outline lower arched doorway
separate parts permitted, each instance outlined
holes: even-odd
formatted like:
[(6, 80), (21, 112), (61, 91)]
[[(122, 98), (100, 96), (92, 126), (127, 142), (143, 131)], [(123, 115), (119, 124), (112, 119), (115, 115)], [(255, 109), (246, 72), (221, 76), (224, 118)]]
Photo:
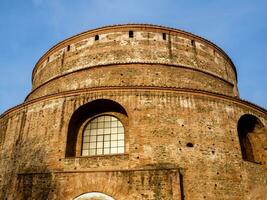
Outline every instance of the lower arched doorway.
[(92, 192), (88, 193), (85, 193), (73, 199), (74, 200), (115, 200), (115, 199), (105, 194), (97, 192)]

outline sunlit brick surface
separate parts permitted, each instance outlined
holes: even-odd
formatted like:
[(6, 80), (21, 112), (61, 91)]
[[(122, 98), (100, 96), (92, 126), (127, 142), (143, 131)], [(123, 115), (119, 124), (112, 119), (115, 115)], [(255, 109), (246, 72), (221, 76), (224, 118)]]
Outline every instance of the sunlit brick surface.
[[(96, 29), (75, 36), (56, 45), (39, 60), (33, 72), (33, 89), (23, 104), (13, 108), (0, 116), (0, 199), (16, 200), (35, 199), (61, 199), (72, 200), (80, 197), (125, 200), (266, 200), (267, 171), (266, 140), (267, 111), (251, 103), (239, 99), (235, 66), (227, 55), (219, 47), (200, 37), (180, 30), (152, 25), (120, 25)], [(238, 123), (245, 116), (258, 122), (248, 126), (244, 123)], [(240, 136), (246, 142), (240, 143)], [(240, 144), (243, 145), (242, 156)]]

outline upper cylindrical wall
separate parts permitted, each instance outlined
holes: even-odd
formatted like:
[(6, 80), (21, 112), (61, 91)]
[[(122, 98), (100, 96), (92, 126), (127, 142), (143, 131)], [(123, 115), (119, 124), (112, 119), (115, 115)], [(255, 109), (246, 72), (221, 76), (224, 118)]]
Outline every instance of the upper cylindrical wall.
[[(33, 71), (32, 83), (34, 88), (27, 98), (28, 100), (65, 91), (96, 87), (125, 86), (147, 86), (183, 88), (201, 90), (223, 94), (230, 96), (238, 96), (236, 74), (235, 68), (229, 57), (219, 48), (210, 42), (202, 38), (186, 32), (174, 29), (151, 25), (120, 25), (101, 28), (79, 34), (68, 39), (52, 47), (37, 63)], [(131, 30), (133, 32), (133, 36), (128, 35)]]

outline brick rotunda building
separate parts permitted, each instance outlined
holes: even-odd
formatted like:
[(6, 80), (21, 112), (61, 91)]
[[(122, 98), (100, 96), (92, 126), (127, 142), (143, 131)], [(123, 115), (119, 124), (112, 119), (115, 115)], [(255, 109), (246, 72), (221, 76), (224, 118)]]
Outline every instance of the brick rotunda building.
[(23, 103), (7, 111), (0, 116), (0, 199), (10, 200), (41, 199), (79, 200), (83, 199), (120, 200), (222, 200), (266, 199), (267, 183), (267, 110), (239, 98), (237, 86), (237, 76), (235, 67), (231, 60), (222, 49), (205, 39), (187, 32), (175, 29), (152, 25), (118, 25), (104, 27), (82, 33), (60, 42), (43, 55), (34, 68), (32, 76), (32, 90)]

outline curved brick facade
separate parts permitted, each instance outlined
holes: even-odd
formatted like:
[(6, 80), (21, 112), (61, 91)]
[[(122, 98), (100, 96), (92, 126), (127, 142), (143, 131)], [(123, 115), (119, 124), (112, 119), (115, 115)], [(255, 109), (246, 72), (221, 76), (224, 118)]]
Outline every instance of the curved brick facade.
[[(266, 147), (267, 143), (267, 111), (255, 105), (239, 99), (236, 84), (236, 75), (235, 68), (228, 56), (218, 47), (204, 39), (183, 31), (151, 25), (120, 25), (97, 29), (80, 34), (64, 41), (50, 49), (39, 61), (33, 71), (33, 89), (23, 104), (9, 110), (0, 117), (0, 197), (4, 199), (73, 199), (85, 193), (92, 192), (102, 193), (117, 200), (132, 199), (165, 199), (195, 200), (206, 199), (214, 200), (263, 199), (267, 181), (266, 171), (267, 167)], [(81, 156), (77, 147), (73, 155), (67, 152), (73, 150), (67, 145), (76, 138), (70, 138), (70, 130), (77, 120), (73, 120), (74, 113), (84, 106), (102, 99), (110, 100), (123, 107), (123, 112), (118, 108), (111, 109), (110, 113), (125, 116), (121, 118), (125, 128), (125, 153), (121, 154), (97, 156)], [(241, 152), (238, 126), (241, 117), (247, 114), (254, 116), (260, 123), (253, 127), (256, 131), (250, 137), (250, 142), (253, 149), (253, 161), (244, 159)], [(133, 31), (133, 37), (129, 37), (129, 31)], [(99, 40), (95, 41), (96, 34)]]
[[(121, 25), (123, 26), (106, 27), (83, 33), (68, 39), (51, 48), (37, 63), (33, 72), (33, 90), (27, 99), (31, 99), (63, 91), (73, 90), (91, 87), (114, 86), (163, 86), (181, 88), (189, 88), (209, 91), (233, 96), (237, 96), (235, 68), (231, 61), (225, 53), (215, 45), (204, 39), (189, 33), (183, 31), (156, 26), (144, 25)], [(129, 38), (129, 31), (133, 31), (134, 37)], [(71, 79), (75, 79), (72, 84), (65, 84)], [(84, 74), (89, 74), (91, 78), (84, 77)], [(110, 81), (111, 77), (118, 81)], [(95, 40), (96, 34), (100, 40)], [(191, 82), (197, 83), (197, 85), (191, 84)], [(147, 76), (151, 80), (146, 80)]]

